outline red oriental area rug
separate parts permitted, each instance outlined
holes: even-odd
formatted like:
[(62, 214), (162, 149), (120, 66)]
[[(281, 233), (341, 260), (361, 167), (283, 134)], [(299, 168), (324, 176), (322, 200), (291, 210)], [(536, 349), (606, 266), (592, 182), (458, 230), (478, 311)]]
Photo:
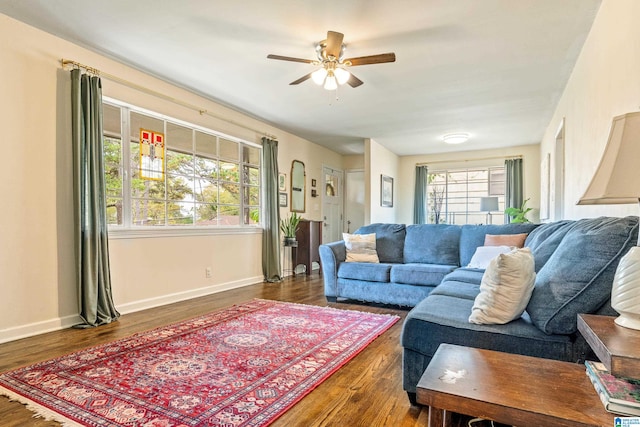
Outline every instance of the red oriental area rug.
[(392, 316), (265, 300), (255, 300), (193, 319), (135, 335), (131, 337), (4, 373), (0, 375), (0, 393), (25, 404), (39, 416), (61, 422), (64, 426), (133, 426), (156, 427), (217, 426), (264, 426), (269, 424), (357, 354), (398, 320), (398, 316)]

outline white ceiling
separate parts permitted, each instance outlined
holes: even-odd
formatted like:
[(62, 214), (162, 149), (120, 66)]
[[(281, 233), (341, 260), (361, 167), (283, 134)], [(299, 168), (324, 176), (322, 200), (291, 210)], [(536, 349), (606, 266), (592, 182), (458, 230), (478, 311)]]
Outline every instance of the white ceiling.
[[(424, 154), (458, 150), (471, 150), (539, 143), (600, 5), (600, 0), (247, 0), (0, 0), (0, 12), (254, 116), (292, 133), (345, 154), (362, 153), (364, 138), (371, 138), (398, 155)], [(340, 87), (336, 96), (309, 81), (293, 87), (288, 83), (314, 70), (313, 65), (266, 59), (268, 53), (315, 60), (314, 44), (325, 38), (327, 30), (343, 32), (348, 58), (395, 51), (396, 63), (352, 67), (351, 71), (365, 83), (358, 88)], [(441, 135), (456, 131), (470, 132), (471, 138), (465, 145), (453, 146), (442, 143)]]

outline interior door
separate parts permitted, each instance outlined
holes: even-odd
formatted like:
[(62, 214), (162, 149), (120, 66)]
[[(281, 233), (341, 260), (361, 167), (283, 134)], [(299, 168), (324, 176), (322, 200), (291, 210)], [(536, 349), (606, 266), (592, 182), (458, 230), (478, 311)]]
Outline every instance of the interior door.
[(343, 172), (325, 166), (323, 169), (323, 180), (321, 189), (323, 200), (323, 222), (322, 243), (328, 243), (341, 240), (343, 227), (342, 221), (343, 199)]
[(565, 157), (564, 118), (557, 134), (555, 143), (554, 164), (554, 185), (552, 190), (551, 188), (551, 205), (553, 209), (553, 219), (555, 222), (564, 218), (564, 184), (565, 162)]
[(360, 227), (364, 225), (364, 202), (365, 192), (364, 171), (360, 170), (353, 170), (345, 172), (345, 195), (344, 199), (345, 221), (343, 232), (352, 233)]

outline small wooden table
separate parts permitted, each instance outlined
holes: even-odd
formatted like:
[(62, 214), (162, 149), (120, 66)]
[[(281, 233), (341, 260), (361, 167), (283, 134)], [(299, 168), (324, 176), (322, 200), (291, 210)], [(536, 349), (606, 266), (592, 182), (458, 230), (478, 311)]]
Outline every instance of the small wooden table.
[(579, 314), (577, 322), (578, 329), (599, 359), (611, 373), (618, 376), (636, 378), (640, 377), (640, 331), (619, 326), (614, 321), (616, 317), (597, 315)]
[(417, 403), (429, 406), (429, 427), (450, 426), (452, 412), (493, 420), (520, 427), (585, 426), (613, 426), (614, 414), (606, 412), (586, 374), (584, 365), (446, 344), (441, 344), (435, 354), (417, 386)]

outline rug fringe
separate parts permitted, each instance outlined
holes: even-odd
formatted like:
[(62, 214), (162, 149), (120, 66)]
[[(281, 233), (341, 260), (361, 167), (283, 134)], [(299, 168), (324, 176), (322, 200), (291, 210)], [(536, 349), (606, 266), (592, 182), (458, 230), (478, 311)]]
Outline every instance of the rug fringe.
[(33, 412), (33, 418), (40, 418), (49, 421), (59, 422), (63, 427), (83, 427), (83, 425), (75, 422), (58, 413), (38, 404), (27, 398), (17, 393), (11, 391), (4, 387), (0, 386), (0, 395), (7, 397), (11, 402), (17, 402), (25, 406), (29, 411)]

